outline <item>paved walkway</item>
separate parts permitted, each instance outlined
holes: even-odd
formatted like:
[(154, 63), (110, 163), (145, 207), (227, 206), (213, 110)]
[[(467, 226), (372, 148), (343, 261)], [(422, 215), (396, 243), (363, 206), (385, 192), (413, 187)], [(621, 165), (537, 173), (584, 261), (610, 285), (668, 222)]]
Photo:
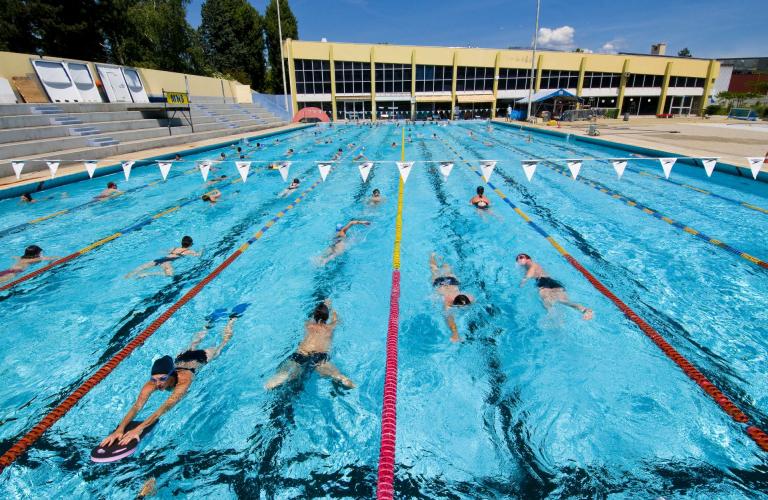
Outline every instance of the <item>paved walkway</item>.
[[(125, 154), (118, 156), (112, 156), (104, 158), (98, 160), (100, 166), (113, 165), (126, 160), (138, 160), (165, 154), (172, 154), (177, 152), (183, 156), (184, 151), (203, 146), (211, 145), (249, 137), (258, 137), (265, 134), (280, 131), (287, 131), (305, 125), (303, 124), (289, 124), (283, 126), (220, 137), (165, 147), (155, 148)], [(22, 172), (22, 177), (19, 181), (13, 176), (0, 178), (0, 189), (34, 183), (49, 179), (51, 174), (46, 170), (27, 173)], [(86, 170), (83, 163), (75, 163), (60, 167), (57, 171), (57, 177)]]
[[(600, 134), (599, 139), (642, 147), (667, 151), (674, 154), (698, 157), (719, 157), (721, 161), (746, 168), (750, 167), (745, 157), (765, 157), (768, 153), (768, 122), (749, 122), (738, 120), (728, 120), (724, 117), (660, 119), (655, 118), (631, 118), (627, 123), (620, 120), (600, 120), (596, 121)], [(555, 130), (576, 135), (585, 136), (590, 122), (577, 122), (561, 123), (559, 128), (538, 124), (533, 127)], [(763, 171), (768, 173), (768, 164), (764, 164)]]

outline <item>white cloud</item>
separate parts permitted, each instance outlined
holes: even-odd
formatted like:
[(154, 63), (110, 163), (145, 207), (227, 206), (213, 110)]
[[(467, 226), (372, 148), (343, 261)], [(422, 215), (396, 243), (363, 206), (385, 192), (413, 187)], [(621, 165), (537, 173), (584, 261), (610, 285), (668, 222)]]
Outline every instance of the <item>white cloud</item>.
[(603, 44), (599, 52), (609, 54), (615, 54), (625, 46), (622, 41), (618, 39), (614, 39)]
[(567, 25), (552, 29), (543, 27), (539, 29), (537, 40), (538, 43), (541, 47), (560, 50), (570, 50), (575, 48), (574, 39), (575, 29)]

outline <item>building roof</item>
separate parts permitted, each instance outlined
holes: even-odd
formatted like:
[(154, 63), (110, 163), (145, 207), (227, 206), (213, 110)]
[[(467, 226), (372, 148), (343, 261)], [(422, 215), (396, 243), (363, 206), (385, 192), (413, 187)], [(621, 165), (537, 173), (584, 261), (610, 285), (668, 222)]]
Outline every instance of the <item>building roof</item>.
[[(576, 95), (564, 89), (548, 89), (544, 90), (541, 90), (535, 93), (531, 97), (530, 102), (534, 103), (546, 100), (557, 97), (568, 98), (580, 100)], [(526, 97), (515, 101), (518, 103), (525, 104), (529, 102), (528, 97)]]

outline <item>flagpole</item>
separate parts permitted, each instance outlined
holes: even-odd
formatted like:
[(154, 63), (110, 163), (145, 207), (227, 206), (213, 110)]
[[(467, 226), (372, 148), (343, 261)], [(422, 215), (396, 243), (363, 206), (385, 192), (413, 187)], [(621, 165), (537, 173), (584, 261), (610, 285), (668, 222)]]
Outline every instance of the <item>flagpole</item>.
[(537, 0), (536, 15), (535, 28), (532, 47), (532, 57), (531, 70), (527, 108), (527, 113), (526, 118), (530, 123), (531, 115), (531, 108), (532, 104), (531, 102), (535, 78), (535, 62), (537, 43), (539, 24), (540, 4), (540, 0)]
[(286, 111), (292, 116), (293, 116), (292, 110), (289, 109), (288, 101), (286, 80), (284, 63), (283, 48), (283, 42), (281, 25), (280, 6), (280, 0), (276, 0), (277, 9), (278, 25), (280, 44), (281, 67), (284, 97), (284, 103)]

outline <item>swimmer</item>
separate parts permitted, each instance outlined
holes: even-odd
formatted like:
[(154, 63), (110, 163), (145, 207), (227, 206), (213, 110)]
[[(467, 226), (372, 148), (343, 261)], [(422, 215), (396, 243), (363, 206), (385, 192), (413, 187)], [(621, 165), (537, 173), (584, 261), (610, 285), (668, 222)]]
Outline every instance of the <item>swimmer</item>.
[(294, 192), (298, 188), (300, 184), (300, 180), (298, 178), (294, 178), (290, 185), (278, 195), (281, 198), (285, 197)]
[(485, 141), (483, 142), (484, 146), (491, 147), (495, 146), (494, 145), (492, 142), (488, 141)]
[[(194, 379), (197, 370), (217, 357), (232, 337), (234, 323), (248, 305), (240, 305), (235, 307), (229, 316), (229, 320), (223, 330), (222, 341), (218, 346), (204, 349), (196, 349), (213, 325), (209, 322), (194, 336), (192, 341), (185, 351), (178, 355), (175, 359), (168, 355), (158, 358), (152, 365), (150, 378), (143, 386), (136, 400), (115, 430), (101, 442), (101, 446), (108, 446), (116, 442), (122, 445), (128, 444), (131, 440), (138, 440), (143, 431), (154, 423), (184, 397)], [(156, 391), (172, 391), (171, 395), (149, 416), (137, 427), (129, 431), (125, 430), (128, 425), (146, 404), (151, 396)]]
[(521, 281), (520, 288), (530, 279), (534, 279), (538, 288), (540, 296), (546, 309), (550, 310), (554, 304), (561, 303), (580, 312), (584, 320), (591, 320), (594, 314), (592, 310), (578, 303), (571, 302), (562, 284), (547, 275), (539, 264), (533, 261), (529, 255), (521, 253), (516, 256), (516, 263), (526, 268), (527, 270), (525, 275)]
[(351, 150), (352, 149), (354, 149), (355, 145), (355, 143), (353, 142), (348, 144), (347, 143), (347, 148)]
[(182, 157), (178, 154), (176, 154), (174, 158), (174, 161), (182, 161)]
[(391, 145), (391, 147), (397, 147), (398, 145), (397, 143), (393, 141)]
[(488, 198), (484, 194), (484, 186), (478, 186), (476, 190), (476, 195), (470, 200), (470, 204), (475, 206), (479, 209), (486, 209), (490, 207), (490, 202)]
[(290, 148), (286, 151), (285, 155), (286, 157), (290, 157), (294, 154), (294, 150), (291, 148)]
[(242, 147), (238, 146), (236, 149), (236, 151), (238, 154), (242, 154)]
[(218, 189), (216, 189), (204, 194), (201, 198), (203, 201), (208, 203), (212, 206), (216, 204), (219, 200), (222, 194)]
[(112, 182), (107, 183), (107, 188), (94, 198), (96, 200), (105, 200), (114, 196), (122, 194), (122, 192), (118, 190), (116, 183)]
[(364, 152), (361, 151), (360, 153), (353, 158), (353, 161), (363, 160), (367, 160), (367, 158), (364, 153)]
[(327, 299), (317, 305), (311, 315), (311, 319), (305, 323), (305, 335), (294, 353), (289, 356), (278, 368), (276, 374), (265, 383), (264, 387), (269, 390), (277, 387), (290, 380), (294, 380), (303, 373), (305, 369), (314, 369), (319, 375), (330, 378), (341, 383), (348, 388), (354, 388), (355, 384), (340, 372), (336, 366), (329, 361), (329, 356), (334, 330), (338, 323), (338, 314), (331, 309), (331, 299)]
[(215, 184), (224, 180), (228, 178), (226, 174), (222, 174), (221, 176), (213, 178), (205, 183), (208, 186)]
[(25, 193), (21, 195), (20, 200), (23, 203), (36, 203), (37, 201), (32, 198), (32, 194), (30, 193)]
[(261, 149), (262, 147), (262, 146), (258, 141), (255, 146), (256, 149)]
[(43, 257), (42, 254), (43, 250), (38, 245), (30, 245), (25, 250), (24, 254), (20, 257), (13, 257), (17, 261), (7, 269), (0, 271), (0, 283), (9, 281), (19, 274), (26, 270), (30, 265), (46, 261), (52, 261), (58, 259), (58, 257)]
[(380, 190), (377, 188), (372, 191), (372, 195), (368, 202), (371, 205), (377, 205), (383, 202), (385, 198), (381, 196)]
[(526, 140), (527, 143), (532, 143), (533, 141), (533, 139), (531, 135), (527, 135)]
[[(181, 241), (181, 246), (169, 250), (166, 256), (152, 261), (142, 265), (125, 275), (125, 278), (129, 278), (135, 275), (139, 277), (156, 276), (171, 276), (174, 274), (171, 262), (185, 256), (199, 256), (203, 254), (190, 250), (194, 240), (189, 236), (184, 236)], [(157, 266), (161, 267), (162, 271), (158, 271), (142, 273), (143, 271)]]
[(456, 277), (451, 267), (443, 261), (442, 266), (438, 266), (436, 254), (433, 252), (430, 256), (429, 266), (430, 265), (432, 283), (437, 293), (442, 296), (443, 303), (447, 324), (452, 333), (450, 340), (453, 342), (461, 341), (458, 330), (453, 314), (449, 311), (451, 307), (457, 307), (469, 305), (476, 300), (470, 295), (459, 290), (459, 286), (460, 282)]
[(336, 233), (331, 244), (320, 259), (320, 265), (324, 265), (337, 257), (345, 251), (346, 245), (347, 232), (353, 225), (370, 225), (370, 221), (356, 220), (352, 220), (345, 225), (337, 224), (336, 229)]
[(226, 158), (226, 154), (222, 152), (223, 153), (220, 153), (219, 161), (220, 159), (220, 161), (224, 161)]

